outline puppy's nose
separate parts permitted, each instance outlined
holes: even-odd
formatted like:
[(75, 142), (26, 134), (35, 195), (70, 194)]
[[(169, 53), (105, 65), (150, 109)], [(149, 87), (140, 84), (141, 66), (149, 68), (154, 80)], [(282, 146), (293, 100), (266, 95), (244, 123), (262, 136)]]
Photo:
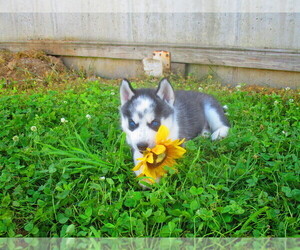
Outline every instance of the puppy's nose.
[(147, 143), (141, 142), (143, 143), (138, 143), (137, 145), (138, 149), (142, 152), (146, 150), (149, 145), (147, 144), (149, 143)]

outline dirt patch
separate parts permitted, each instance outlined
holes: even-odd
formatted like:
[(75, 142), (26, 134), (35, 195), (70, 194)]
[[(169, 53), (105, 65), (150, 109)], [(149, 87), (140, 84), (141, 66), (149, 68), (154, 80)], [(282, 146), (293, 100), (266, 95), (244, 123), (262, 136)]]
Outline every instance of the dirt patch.
[(70, 72), (59, 58), (52, 56), (48, 55), (44, 52), (39, 50), (31, 50), (19, 52), (15, 53), (7, 50), (0, 50), (0, 80), (4, 80), (6, 84), (10, 84), (17, 85), (22, 88), (27, 88), (33, 85), (46, 85), (51, 82), (55, 82), (59, 81), (62, 76), (64, 77), (68, 74), (70, 74)]
[(285, 88), (275, 88), (266, 86), (252, 85), (247, 85), (243, 87), (242, 86), (241, 90), (249, 93), (247, 94), (250, 95), (270, 95), (268, 96), (276, 95), (282, 97), (280, 98), (284, 100), (288, 100), (292, 99), (297, 103), (299, 103), (300, 97), (300, 95), (299, 90), (295, 89)]
[(281, 94), (286, 90), (282, 88), (281, 89), (277, 88), (268, 87), (264, 86), (254, 85), (247, 85), (243, 87), (242, 88), (243, 91), (248, 91), (252, 92), (259, 93), (267, 95), (276, 94), (280, 95)]

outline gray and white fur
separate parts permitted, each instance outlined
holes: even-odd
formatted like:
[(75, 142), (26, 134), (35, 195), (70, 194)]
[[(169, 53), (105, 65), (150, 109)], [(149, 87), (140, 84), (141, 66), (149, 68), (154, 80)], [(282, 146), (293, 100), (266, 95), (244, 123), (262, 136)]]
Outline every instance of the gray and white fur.
[[(189, 140), (200, 135), (206, 136), (211, 133), (211, 140), (220, 139), (226, 137), (229, 131), (230, 126), (222, 107), (215, 98), (210, 95), (193, 91), (174, 91), (168, 80), (165, 78), (161, 80), (157, 89), (133, 89), (128, 80), (123, 80), (120, 89), (121, 108), (120, 108), (122, 128), (126, 135), (127, 142), (131, 147), (133, 151), (135, 165), (138, 158), (142, 157), (142, 153), (147, 147), (151, 148), (155, 146), (155, 136), (160, 125), (164, 125), (169, 128), (170, 132), (169, 138), (173, 140), (178, 139), (184, 139)], [(140, 175), (140, 171), (135, 171), (136, 175)]]

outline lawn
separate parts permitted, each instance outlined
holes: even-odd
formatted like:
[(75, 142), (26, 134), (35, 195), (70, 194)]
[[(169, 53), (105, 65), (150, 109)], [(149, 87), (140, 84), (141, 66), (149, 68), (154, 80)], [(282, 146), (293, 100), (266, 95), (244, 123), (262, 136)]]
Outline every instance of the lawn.
[[(34, 83), (27, 89), (7, 84), (3, 79), (0, 84), (0, 237), (300, 237), (300, 185), (299, 132), (300, 128), (299, 91), (287, 89), (281, 90), (244, 86), (230, 88), (219, 85), (217, 81), (210, 76), (200, 81), (190, 78), (171, 77), (175, 89), (191, 89), (212, 94), (224, 105), (228, 107), (227, 113), (232, 126), (229, 136), (219, 142), (200, 137), (186, 143), (187, 152), (183, 158), (178, 160), (178, 172), (172, 171), (158, 184), (153, 185), (153, 189), (143, 190), (131, 170), (133, 166), (131, 152), (125, 141), (125, 134), (120, 130), (119, 113), (119, 82), (100, 79), (89, 80), (81, 76), (74, 80), (66, 80), (63, 84), (36, 88)], [(157, 80), (132, 81), (135, 87), (156, 86)]]

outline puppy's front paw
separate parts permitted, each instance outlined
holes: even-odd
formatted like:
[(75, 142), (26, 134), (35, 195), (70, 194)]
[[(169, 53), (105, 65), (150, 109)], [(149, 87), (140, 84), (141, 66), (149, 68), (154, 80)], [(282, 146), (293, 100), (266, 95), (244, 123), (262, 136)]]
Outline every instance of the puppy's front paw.
[(225, 126), (223, 126), (219, 128), (212, 133), (211, 138), (213, 140), (221, 139), (227, 136), (229, 131), (229, 127)]

